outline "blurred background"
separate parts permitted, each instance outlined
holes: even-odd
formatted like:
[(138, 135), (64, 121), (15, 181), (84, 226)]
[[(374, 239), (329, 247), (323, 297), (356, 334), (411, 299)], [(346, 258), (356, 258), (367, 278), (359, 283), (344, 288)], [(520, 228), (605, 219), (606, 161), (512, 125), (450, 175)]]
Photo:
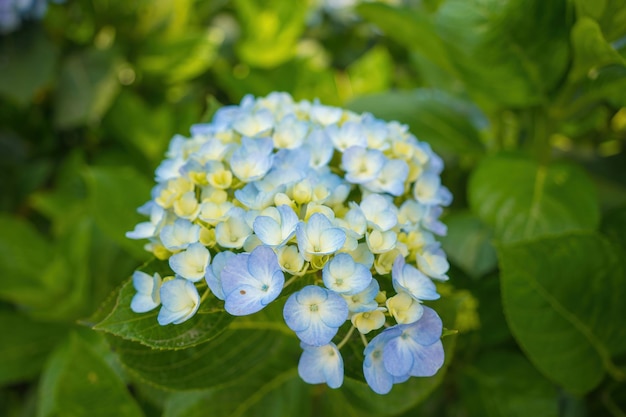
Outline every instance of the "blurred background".
[[(626, 416), (624, 305), (626, 234), (626, 5), (625, 0), (336, 0), (285, 1), (281, 0), (69, 0), (47, 4), (45, 0), (0, 0), (0, 347), (0, 416), (279, 416), (417, 415), (448, 416)], [(446, 162), (443, 181), (455, 198), (443, 218), (450, 230), (443, 243), (451, 263), (450, 282), (439, 290), (450, 298), (443, 324), (459, 333), (449, 337), (447, 366), (426, 387), (390, 398), (306, 387), (294, 377), (257, 386), (241, 403), (217, 406), (232, 391), (198, 391), (168, 392), (159, 385), (162, 370), (154, 370), (154, 381), (123, 366), (103, 334), (90, 329), (88, 318), (150, 254), (123, 235), (142, 219), (135, 209), (149, 199), (155, 170), (174, 134), (188, 135), (191, 124), (208, 121), (219, 106), (237, 103), (247, 94), (258, 96), (285, 90), (294, 96), (406, 123), (419, 139), (430, 143)]]

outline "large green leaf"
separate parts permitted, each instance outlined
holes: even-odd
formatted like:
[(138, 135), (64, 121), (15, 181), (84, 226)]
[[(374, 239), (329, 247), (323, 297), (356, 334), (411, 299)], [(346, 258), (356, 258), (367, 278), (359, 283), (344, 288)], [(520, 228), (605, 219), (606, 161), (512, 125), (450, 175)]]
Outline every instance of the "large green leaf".
[(579, 393), (586, 392), (596, 387), (607, 371), (617, 379), (625, 376), (612, 362), (612, 355), (622, 353), (626, 348), (626, 328), (623, 324), (626, 308), (620, 289), (626, 287), (626, 273), (614, 247), (603, 238), (589, 233), (558, 236), (500, 248), (501, 281), (504, 310), (513, 335), (530, 359), (543, 374), (572, 392)]
[(128, 239), (124, 236), (126, 232), (132, 230), (137, 223), (149, 220), (143, 216), (137, 213), (137, 208), (150, 199), (150, 182), (138, 172), (130, 166), (123, 167), (92, 167), (85, 171), (85, 176), (88, 188), (91, 211), (98, 225), (104, 233), (133, 255), (136, 259), (143, 260), (148, 259), (149, 255), (143, 248), (144, 242)]
[(217, 54), (217, 44), (211, 37), (209, 32), (203, 33), (189, 31), (182, 36), (170, 39), (152, 39), (142, 48), (137, 60), (137, 68), (148, 76), (163, 79), (167, 82), (174, 83), (191, 79), (200, 75), (210, 68)]
[(621, 207), (611, 211), (602, 219), (601, 230), (605, 234), (616, 244), (624, 250), (626, 250), (626, 207)]
[(492, 231), (479, 219), (469, 212), (460, 212), (447, 215), (444, 221), (448, 227), (448, 231), (447, 235), (441, 238), (442, 245), (450, 260), (461, 268), (464, 272), (473, 277), (479, 277), (484, 275), (494, 269), (497, 264), (497, 259), (495, 249), (491, 243), (492, 235)]
[(495, 237), (503, 243), (510, 243), (575, 230), (591, 230), (597, 227), (599, 220), (599, 207), (594, 187), (584, 171), (574, 165), (562, 163), (556, 163), (546, 166), (539, 165), (529, 158), (519, 155), (499, 155), (485, 159), (476, 169), (469, 181), (468, 197), (470, 208), (486, 223), (495, 228)]
[(230, 385), (243, 381), (254, 371), (274, 355), (281, 355), (284, 360), (297, 364), (297, 356), (289, 358), (284, 355), (285, 338), (278, 333), (260, 329), (247, 329), (245, 330), (227, 330), (212, 340), (189, 348), (178, 350), (166, 350), (152, 349), (144, 345), (115, 337), (110, 337), (111, 345), (119, 355), (121, 362), (132, 376), (161, 388), (173, 390), (193, 390)]
[(25, 105), (44, 87), (52, 81), (57, 57), (57, 46), (40, 30), (17, 31), (13, 36), (0, 37), (0, 69), (2, 73), (0, 80), (0, 95), (11, 98), (21, 105)]
[(213, 389), (205, 391), (181, 392), (172, 394), (166, 403), (163, 417), (202, 417), (207, 415), (208, 409), (213, 417), (258, 417), (291, 416), (307, 417), (311, 415), (312, 410), (310, 396), (311, 387), (299, 379), (295, 366), (285, 370), (268, 367), (263, 367), (264, 371), (247, 378), (234, 386)]
[(569, 28), (572, 16), (567, 12), (568, 2), (564, 0), (547, 1), (541, 0), (447, 0), (438, 10), (434, 18), (437, 32), (449, 50), (460, 78), (476, 100), (486, 105), (527, 106), (547, 102), (550, 94), (560, 82), (569, 62)]
[(82, 124), (98, 122), (108, 109), (119, 89), (119, 83), (116, 76), (117, 58), (112, 51), (102, 51), (95, 49), (89, 49), (84, 52), (67, 57), (62, 64), (58, 87), (56, 91), (54, 121), (59, 128), (71, 128)]
[[(428, 396), (441, 382), (446, 370), (441, 370), (436, 376), (427, 378), (412, 378), (407, 382), (395, 386), (390, 394), (383, 396), (374, 394), (364, 382), (346, 376), (341, 388), (332, 390), (323, 385), (308, 386), (300, 380), (296, 368), (299, 351), (297, 343), (290, 344), (290, 355), (267, 357), (264, 364), (234, 385), (219, 387), (206, 391), (177, 393), (171, 396), (166, 404), (164, 416), (169, 417), (197, 417), (205, 415), (207, 409), (211, 408), (211, 414), (217, 417), (293, 415), (303, 416), (320, 415), (337, 417), (354, 416), (383, 416), (394, 415), (415, 405)], [(445, 339), (446, 352), (451, 354), (453, 339)]]
[(73, 332), (67, 342), (58, 347), (50, 359), (44, 372), (39, 389), (38, 417), (66, 416), (81, 417), (115, 416), (124, 417), (141, 417), (143, 413), (126, 388), (124, 383), (86, 340)]
[(0, 298), (10, 301), (27, 308), (34, 308), (49, 304), (49, 299), (52, 295), (57, 294), (62, 290), (63, 283), (58, 282), (50, 273), (54, 267), (51, 261), (54, 255), (54, 249), (48, 241), (28, 222), (19, 218), (4, 214), (0, 214), (0, 255), (0, 268), (7, 279), (5, 279), (0, 287)]
[(559, 407), (556, 387), (535, 370), (529, 362), (520, 354), (503, 351), (486, 352), (466, 368), (460, 385), (463, 402), (468, 408), (469, 415), (492, 417), (550, 417), (557, 416)]
[(355, 112), (369, 112), (380, 118), (388, 120), (396, 120), (408, 124), (412, 133), (422, 140), (431, 144), (435, 150), (457, 153), (480, 153), (483, 149), (477, 127), (471, 122), (481, 119), (480, 114), (476, 108), (468, 102), (454, 97), (440, 90), (428, 89), (420, 89), (412, 91), (395, 91), (364, 96), (359, 97), (349, 103), (347, 107)]
[(114, 301), (108, 300), (102, 308), (107, 311), (98, 313), (100, 320), (93, 325), (94, 329), (107, 332), (129, 340), (139, 342), (147, 346), (159, 349), (182, 349), (203, 343), (216, 337), (226, 329), (233, 317), (225, 312), (223, 308), (223, 302), (212, 296), (203, 301), (200, 308), (195, 316), (182, 324), (176, 325), (161, 326), (157, 321), (158, 308), (150, 312), (141, 314), (133, 312), (130, 308), (131, 301), (136, 292), (130, 279), (124, 283)]
[(596, 71), (601, 68), (613, 64), (625, 65), (626, 61), (604, 38), (597, 22), (589, 18), (583, 17), (578, 20), (572, 29), (571, 37), (573, 48), (573, 63), (569, 75), (570, 81), (577, 81), (583, 79), (588, 76), (590, 71)]
[(626, 0), (575, 0), (576, 9), (578, 16), (587, 16), (595, 20), (599, 23), (605, 37), (612, 42), (617, 40), (626, 33)]
[(445, 44), (438, 35), (432, 21), (428, 16), (408, 8), (394, 7), (380, 3), (371, 2), (359, 4), (356, 11), (367, 20), (375, 24), (384, 31), (387, 36), (433, 63), (440, 69), (455, 75), (456, 70), (452, 62), (454, 58), (450, 56), (449, 52)]
[(38, 322), (16, 312), (0, 312), (0, 328), (10, 330), (10, 337), (7, 336), (0, 338), (0, 357), (2, 357), (2, 366), (0, 366), (0, 385), (21, 381), (36, 376), (41, 370), (45, 361), (53, 347), (64, 337), (67, 331), (67, 326), (48, 323)]
[(152, 163), (155, 167), (163, 157), (170, 139), (174, 133), (174, 115), (168, 105), (163, 105), (156, 107), (149, 106), (147, 102), (139, 95), (129, 90), (122, 90), (103, 122), (112, 136), (124, 145), (137, 150)]

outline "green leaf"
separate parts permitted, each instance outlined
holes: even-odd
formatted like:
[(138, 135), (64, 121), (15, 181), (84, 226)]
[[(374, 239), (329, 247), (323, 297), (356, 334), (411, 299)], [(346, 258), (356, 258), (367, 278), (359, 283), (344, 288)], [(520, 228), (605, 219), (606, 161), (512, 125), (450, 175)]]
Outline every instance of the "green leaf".
[(84, 157), (81, 151), (75, 150), (66, 156), (62, 162), (57, 164), (54, 181), (54, 186), (48, 189), (38, 191), (30, 195), (29, 202), (35, 209), (52, 222), (51, 234), (56, 237), (63, 235), (75, 225), (76, 219), (84, 216), (85, 211), (86, 187), (83, 178), (76, 174), (84, 170), (85, 164)]
[(577, 230), (592, 230), (597, 227), (599, 220), (599, 207), (594, 186), (584, 171), (577, 166), (563, 163), (557, 163), (547, 166), (541, 166), (525, 156), (501, 154), (485, 159), (475, 170), (469, 182), (468, 196), (470, 208), (482, 220), (494, 228), (496, 238), (503, 243), (511, 243), (543, 236)]
[[(139, 342), (147, 346), (159, 349), (182, 349), (206, 342), (218, 336), (227, 328), (233, 317), (223, 310), (223, 302), (213, 297), (204, 300), (200, 308), (194, 317), (179, 325), (162, 326), (157, 322), (158, 308), (148, 313), (135, 313), (130, 308), (131, 300), (136, 293), (131, 280), (127, 280), (119, 291), (117, 298), (111, 308), (111, 301), (106, 302), (103, 308), (109, 310), (105, 317), (103, 311), (97, 314), (104, 317), (93, 326), (96, 330), (104, 331), (129, 340)], [(150, 267), (150, 276), (155, 272)], [(168, 275), (172, 275), (171, 271)]]
[(442, 70), (452, 74), (456, 73), (448, 48), (437, 33), (432, 21), (428, 16), (408, 8), (394, 7), (380, 3), (360, 3), (357, 8), (357, 12), (366, 20), (376, 25), (381, 29), (392, 39), (430, 61)]
[(155, 39), (150, 41), (141, 49), (140, 54), (137, 58), (137, 67), (140, 71), (148, 76), (164, 79), (167, 83), (174, 83), (188, 80), (197, 77), (211, 67), (217, 55), (217, 45), (214, 39), (210, 36), (210, 32), (202, 33), (195, 33), (189, 30), (185, 35), (169, 39)]
[(456, 153), (481, 153), (483, 149), (478, 131), (471, 120), (481, 119), (480, 112), (468, 102), (454, 97), (440, 90), (428, 89), (419, 89), (412, 91), (395, 91), (359, 97), (347, 104), (348, 109), (358, 112), (369, 112), (380, 118), (387, 120), (396, 120), (409, 125), (411, 132), (421, 140), (430, 143), (435, 150)]
[(375, 93), (388, 90), (392, 82), (393, 60), (386, 48), (378, 46), (371, 49), (348, 67), (347, 72), (349, 76), (351, 89), (351, 93), (357, 96), (370, 93)]
[(440, 239), (443, 247), (449, 259), (469, 275), (475, 278), (481, 277), (494, 269), (497, 264), (497, 259), (495, 249), (491, 243), (492, 237), (492, 231), (479, 219), (469, 212), (458, 212), (446, 216), (444, 220), (448, 228), (448, 234)]
[(586, 16), (596, 20), (599, 24), (605, 37), (610, 41), (615, 41), (622, 37), (626, 32), (626, 0), (575, 0), (576, 11), (578, 16)]
[(477, 308), (479, 316), (480, 326), (477, 330), (480, 346), (484, 349), (496, 345), (500, 345), (512, 339), (511, 333), (504, 316), (499, 276), (491, 275), (472, 283), (471, 289), (471, 293), (476, 299), (478, 304)]
[(169, 105), (162, 105), (158, 107), (152, 107), (139, 95), (129, 90), (123, 90), (117, 98), (104, 121), (105, 126), (112, 136), (124, 145), (137, 150), (155, 166), (161, 161), (166, 150), (171, 137), (174, 133), (174, 126), (173, 114)]
[(22, 106), (26, 105), (39, 91), (51, 82), (57, 58), (57, 46), (51, 42), (41, 30), (21, 30), (10, 36), (3, 36), (0, 40), (0, 71), (2, 75), (0, 79), (0, 94), (10, 98)]
[(438, 10), (434, 18), (437, 33), (449, 50), (458, 74), (467, 89), (478, 102), (490, 107), (506, 106), (511, 107), (528, 106), (547, 102), (549, 94), (558, 86), (569, 64), (569, 29), (571, 20), (567, 0), (558, 0), (547, 2), (543, 0), (447, 0)]
[(310, 416), (312, 411), (309, 400), (310, 387), (298, 378), (296, 367), (282, 372), (268, 372), (264, 379), (260, 379), (255, 375), (252, 384), (250, 377), (234, 386), (206, 391), (173, 393), (169, 398), (165, 406), (163, 417), (201, 417), (206, 416), (207, 410), (211, 409), (211, 415), (218, 417), (249, 417), (296, 416), (305, 417)]
[(489, 417), (514, 417), (541, 416), (550, 417), (559, 415), (559, 405), (556, 387), (535, 370), (529, 362), (520, 354), (503, 351), (495, 351), (484, 353), (469, 366), (465, 368), (465, 374), (462, 378), (460, 386), (463, 403), (467, 405), (469, 415), (477, 415)]
[(54, 109), (54, 121), (56, 126), (63, 129), (75, 127), (80, 125), (98, 122), (109, 108), (119, 89), (119, 83), (116, 75), (117, 57), (110, 51), (102, 51), (95, 49), (88, 49), (84, 52), (67, 57), (61, 67), (61, 73), (56, 93)]
[(46, 417), (59, 415), (79, 417), (83, 416), (94, 417), (103, 416), (136, 417), (143, 416), (142, 411), (127, 390), (125, 384), (92, 347), (83, 338), (72, 332), (68, 341), (60, 346), (54, 353), (50, 359), (41, 381), (39, 393), (38, 417)]
[(287, 61), (295, 55), (297, 43), (305, 27), (305, 16), (307, 8), (306, 2), (287, 2), (279, 0), (264, 1), (256, 0), (236, 0), (234, 4), (241, 26), (243, 34), (237, 46), (237, 51), (242, 61), (254, 66), (265, 68), (275, 67)]
[(151, 183), (130, 166), (122, 167), (91, 167), (85, 171), (85, 175), (92, 212), (97, 224), (105, 234), (133, 255), (136, 259), (145, 260), (151, 255), (143, 249), (144, 242), (129, 239), (124, 236), (126, 232), (134, 229), (136, 224), (148, 220), (137, 213), (137, 208), (144, 204), (150, 197)]
[[(265, 360), (257, 370), (235, 385), (195, 392), (179, 392), (171, 395), (165, 405), (163, 417), (201, 417), (206, 415), (207, 409), (211, 409), (211, 415), (216, 417), (281, 416), (298, 416), (305, 417), (311, 415), (310, 398), (312, 387), (303, 382), (299, 377), (296, 367), (296, 363), (279, 356), (274, 356)], [(298, 350), (297, 343), (293, 343), (293, 349)]]
[(247, 379), (248, 375), (274, 355), (278, 355), (291, 363), (297, 363), (297, 356), (290, 358), (284, 356), (285, 338), (278, 333), (260, 329), (251, 329), (247, 330), (227, 330), (212, 340), (189, 348), (176, 350), (165, 350), (153, 349), (138, 343), (115, 337), (110, 337), (110, 343), (119, 355), (122, 364), (132, 376), (163, 389), (174, 390), (193, 390), (237, 384)]
[(3, 364), (0, 368), (0, 385), (22, 381), (32, 378), (39, 374), (52, 348), (66, 335), (67, 327), (62, 325), (38, 322), (16, 312), (0, 312), (0, 328), (10, 330), (10, 337), (0, 337), (0, 356)]
[(571, 39), (573, 47), (573, 62), (570, 70), (569, 77), (570, 82), (574, 82), (585, 78), (593, 71), (597, 72), (598, 69), (613, 64), (625, 65), (626, 61), (604, 38), (598, 23), (589, 18), (581, 17), (572, 28)]
[(514, 336), (533, 364), (546, 376), (574, 393), (585, 393), (596, 387), (607, 371), (616, 379), (626, 376), (612, 363), (611, 356), (623, 352), (626, 347), (626, 329), (623, 325), (623, 319), (626, 315), (626, 304), (619, 289), (626, 285), (626, 272), (614, 247), (601, 237), (588, 233), (559, 236), (500, 248), (501, 279), (503, 303), (506, 317)]
[(35, 307), (48, 304), (51, 295), (58, 294), (62, 286), (50, 276), (49, 272), (51, 267), (50, 261), (53, 257), (54, 250), (48, 241), (44, 239), (34, 227), (28, 222), (19, 218), (4, 214), (0, 214), (0, 254), (0, 268), (5, 276), (11, 278), (4, 281), (0, 288), (0, 298), (13, 302), (24, 307)]
[(626, 250), (626, 207), (620, 207), (609, 212), (602, 220), (601, 231), (613, 241), (617, 246), (622, 248), (622, 250)]

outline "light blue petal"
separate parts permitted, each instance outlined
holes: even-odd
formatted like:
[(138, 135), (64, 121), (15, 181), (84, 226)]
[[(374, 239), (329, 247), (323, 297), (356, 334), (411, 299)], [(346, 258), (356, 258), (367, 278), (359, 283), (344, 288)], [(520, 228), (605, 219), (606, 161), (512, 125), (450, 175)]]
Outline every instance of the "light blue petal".
[(282, 291), (285, 282), (283, 273), (281, 269), (275, 271), (270, 279), (270, 283), (268, 287), (263, 286), (262, 289), (266, 293), (261, 300), (262, 304), (266, 305), (275, 300), (279, 296)]
[(130, 239), (144, 239), (154, 237), (156, 229), (155, 225), (150, 222), (143, 222), (136, 225), (133, 231), (126, 232), (125, 236)]
[(248, 285), (253, 286), (258, 282), (250, 274), (248, 271), (248, 264), (247, 260), (250, 255), (246, 253), (240, 253), (226, 260), (226, 262), (221, 274), (222, 287), (225, 297), (234, 290), (243, 285)]
[(318, 317), (313, 316), (311, 319), (310, 324), (305, 330), (295, 332), (301, 341), (307, 344), (315, 346), (321, 346), (330, 343), (332, 339), (338, 332), (338, 327), (329, 327)]
[(333, 253), (337, 251), (344, 245), (346, 238), (346, 234), (342, 229), (338, 228), (328, 228), (322, 232), (320, 238), (320, 242), (322, 250), (320, 253), (324, 254), (328, 254)]
[(424, 346), (418, 345), (414, 353), (414, 362), (410, 372), (410, 376), (426, 377), (435, 375), (442, 366), (444, 362), (444, 352), (442, 343), (440, 340), (428, 346)]
[(282, 242), (281, 229), (279, 224), (272, 218), (268, 216), (259, 216), (254, 220), (253, 227), (254, 232), (257, 236), (264, 244), (272, 246), (279, 246)]
[(423, 308), (423, 315), (417, 322), (406, 325), (402, 325), (403, 328), (406, 327), (406, 331), (410, 334), (411, 338), (421, 345), (427, 346), (438, 341), (441, 337), (443, 327), (441, 319), (434, 310), (425, 306)]
[(383, 351), (384, 345), (388, 338), (389, 333), (383, 332), (370, 341), (366, 347), (364, 353), (363, 371), (366, 381), (373, 391), (379, 394), (386, 394), (391, 391), (394, 381), (394, 377), (385, 369), (383, 361)]
[(151, 294), (154, 286), (154, 281), (153, 277), (149, 275), (144, 272), (136, 270), (138, 271), (134, 271), (132, 278), (134, 288), (140, 293)]
[(349, 311), (347, 303), (340, 295), (332, 291), (328, 291), (328, 296), (326, 300), (319, 308), (318, 313), (321, 320), (326, 326), (333, 328), (339, 328), (348, 318)]
[(260, 300), (265, 296), (265, 292), (260, 291), (258, 288), (247, 285), (243, 285), (226, 295), (224, 308), (230, 315), (241, 316), (252, 314), (258, 312), (266, 306)]
[(303, 331), (310, 326), (311, 316), (308, 306), (299, 303), (297, 299), (297, 293), (293, 293), (287, 300), (283, 309), (283, 317), (288, 327), (295, 332)]
[(221, 274), (226, 263), (229, 259), (235, 256), (234, 252), (225, 251), (217, 254), (214, 258), (211, 265), (207, 269), (205, 275), (205, 279), (210, 289), (217, 298), (223, 300), (225, 297), (222, 282)]
[(331, 389), (339, 388), (343, 382), (343, 360), (340, 353), (335, 344), (331, 343), (327, 345), (318, 347), (303, 345), (304, 350), (300, 358), (298, 365), (298, 371), (301, 378), (306, 382), (311, 384), (326, 383)]
[(187, 312), (183, 310), (179, 311), (173, 311), (166, 308), (162, 307), (158, 314), (157, 319), (158, 323), (162, 326), (169, 324), (174, 323), (184, 318)]
[(296, 228), (296, 235), (298, 250), (301, 254), (305, 255), (307, 249), (311, 246), (306, 232), (307, 224), (303, 222), (299, 222)]
[(440, 298), (435, 285), (426, 275), (411, 265), (406, 265), (403, 256), (399, 255), (394, 262), (392, 269), (392, 282), (394, 289), (398, 292), (402, 291), (407, 293), (415, 299), (419, 301), (424, 300), (435, 300)]
[[(275, 252), (270, 247), (261, 245), (256, 247), (250, 254), (248, 261), (248, 272), (258, 281), (262, 283), (274, 286), (277, 285), (281, 287), (284, 282), (284, 278)], [(282, 280), (282, 284), (279, 277), (274, 274), (278, 271), (281, 272)]]
[(144, 313), (152, 310), (157, 307), (160, 303), (155, 303), (151, 295), (152, 294), (146, 294), (138, 293), (133, 296), (131, 303), (131, 310), (136, 313)]
[(292, 237), (299, 222), (299, 218), (291, 207), (286, 205), (281, 205), (276, 208), (280, 212), (281, 222), (281, 232), (284, 242)]
[(403, 332), (401, 334), (388, 340), (383, 349), (383, 362), (386, 370), (393, 376), (403, 376), (409, 374), (414, 364), (414, 354), (417, 343), (409, 337), (404, 337)]

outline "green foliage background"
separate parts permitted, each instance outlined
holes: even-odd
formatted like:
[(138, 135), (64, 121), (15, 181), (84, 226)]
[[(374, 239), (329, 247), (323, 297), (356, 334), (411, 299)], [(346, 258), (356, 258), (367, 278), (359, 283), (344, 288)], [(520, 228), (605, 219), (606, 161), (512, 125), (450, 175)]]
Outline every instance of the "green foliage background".
[[(624, 416), (626, 412), (626, 95), (626, 0), (416, 0), (389, 4), (365, 1), (348, 10), (327, 12), (311, 1), (214, 0), (72, 0), (51, 6), (43, 22), (33, 22), (0, 39), (0, 416), (303, 416)], [(141, 244), (123, 237), (141, 218), (134, 210), (149, 198), (153, 173), (174, 133), (187, 134), (190, 124), (209, 120), (218, 105), (236, 103), (246, 94), (264, 95), (273, 91), (287, 91), (297, 99), (314, 99), (408, 124), (413, 132), (445, 158), (444, 181), (456, 198), (444, 218), (450, 231), (443, 244), (452, 264), (450, 283), (439, 287), (443, 300), (432, 304), (455, 334), (444, 338), (447, 365), (434, 378), (412, 379), (385, 396), (372, 395), (348, 354), (344, 387), (338, 390), (304, 384), (297, 376), (298, 341), (280, 322), (280, 303), (250, 318), (227, 318), (218, 305), (206, 305), (192, 321), (160, 329), (153, 315), (136, 316), (128, 311), (130, 273), (150, 257)]]

